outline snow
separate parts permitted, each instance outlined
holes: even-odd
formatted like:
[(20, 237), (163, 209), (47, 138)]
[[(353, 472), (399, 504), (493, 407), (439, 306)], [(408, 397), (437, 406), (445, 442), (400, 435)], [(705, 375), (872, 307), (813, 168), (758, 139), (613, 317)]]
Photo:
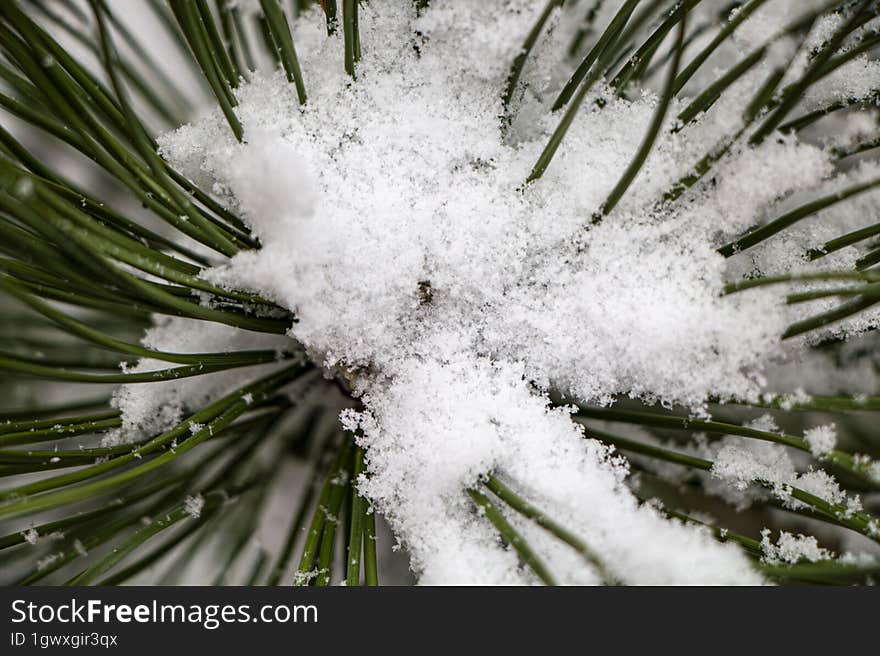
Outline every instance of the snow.
[(711, 471), (712, 475), (732, 485), (735, 490), (744, 491), (754, 482), (769, 486), (774, 496), (780, 499), (786, 507), (794, 509), (801, 508), (805, 505), (791, 496), (791, 489), (796, 488), (809, 493), (831, 504), (844, 506), (846, 514), (862, 510), (861, 500), (856, 496), (848, 496), (832, 476), (823, 470), (810, 468), (807, 472), (798, 473), (785, 447), (771, 443), (741, 440), (734, 442), (732, 438), (725, 438), (717, 452)]
[(835, 449), (837, 438), (835, 427), (832, 423), (831, 425), (818, 426), (805, 431), (804, 438), (808, 445), (813, 455), (818, 458), (823, 458), (828, 456)]
[[(431, 40), (419, 59), (405, 48), (411, 34), (407, 7), (365, 12), (362, 38), (366, 42), (375, 30), (400, 47), (374, 53), (360, 70), (358, 85), (347, 85), (326, 51), (339, 45), (321, 40), (317, 54), (300, 47), (312, 100), (302, 113), (290, 89), (275, 78), (258, 78), (242, 89), (239, 111), (248, 143), (234, 144), (218, 116), (163, 138), (165, 156), (196, 179), (209, 175), (217, 190), (228, 190), (265, 245), (259, 253), (243, 253), (210, 276), (216, 282), (256, 288), (297, 313), (293, 336), (320, 353), (326, 363), (368, 368), (400, 348), (401, 335), (416, 337), (439, 321), (462, 327), (457, 339), (471, 349), (513, 361), (526, 360), (529, 376), (540, 384), (568, 388), (587, 400), (607, 400), (613, 393), (655, 394), (700, 404), (709, 388), (727, 395), (749, 395), (758, 389), (748, 365), (774, 348), (784, 318), (761, 302), (762, 294), (719, 299), (724, 264), (709, 238), (727, 214), (744, 229), (754, 216), (734, 175), (717, 202), (694, 214), (646, 223), (643, 208), (672, 183), (681, 144), (664, 144), (646, 170), (638, 201), (584, 238), (583, 221), (605, 197), (638, 144), (656, 101), (651, 95), (636, 103), (620, 101), (575, 125), (546, 177), (523, 193), (519, 189), (547, 136), (543, 132), (512, 145), (501, 139), (497, 84), (505, 78), (511, 38), (483, 43), (479, 20), (499, 12), (452, 4), (427, 11), (416, 27)], [(815, 149), (768, 146), (756, 159), (784, 158), (778, 169), (813, 166), (818, 176), (826, 171)], [(748, 182), (754, 204), (773, 197), (790, 184), (767, 173), (762, 190)], [(431, 305), (420, 303), (420, 285), (430, 284)], [(492, 20), (524, 20), (508, 10)], [(315, 35), (303, 29), (296, 43), (308, 43)], [(476, 41), (473, 51), (458, 48), (463, 38)], [(459, 102), (436, 103), (437, 97), (455, 97)]]
[[(709, 534), (668, 521), (650, 506), (639, 506), (623, 485), (625, 464), (597, 442), (585, 439), (564, 410), (547, 408), (546, 400), (530, 391), (519, 366), (451, 358), (439, 369), (416, 358), (397, 371), (388, 387), (366, 393), (364, 400), (370, 411), (358, 417), (349, 412), (348, 422), (356, 421), (364, 433), (373, 475), (359, 485), (404, 537), (423, 583), (464, 583), (502, 584), (531, 581), (518, 568), (516, 557), (499, 544), (490, 525), (473, 514), (460, 490), (475, 484), (482, 473), (497, 472), (514, 481), (529, 500), (584, 538), (618, 580), (631, 584), (758, 582), (735, 549), (713, 544)], [(553, 561), (556, 574), (569, 583), (597, 583), (597, 575), (569, 550)]]
[[(304, 108), (280, 73), (257, 73), (237, 91), (245, 142), (236, 143), (218, 110), (159, 138), (162, 156), (240, 212), (264, 245), (259, 251), (244, 251), (205, 274), (215, 284), (256, 291), (296, 313), (289, 335), (329, 370), (343, 369), (366, 409), (341, 417), (367, 449), (368, 472), (358, 487), (389, 520), (423, 583), (534, 583), (463, 492), (493, 472), (584, 539), (618, 580), (628, 583), (759, 583), (761, 579), (734, 545), (715, 543), (706, 530), (668, 520), (627, 491), (625, 461), (588, 436), (545, 396), (551, 388), (588, 403), (608, 404), (619, 394), (702, 410), (708, 397), (755, 398), (763, 389), (766, 363), (787, 354), (778, 337), (792, 319), (810, 315), (833, 301), (786, 308), (775, 289), (721, 296), (724, 282), (746, 275), (803, 269), (805, 252), (852, 223), (863, 226), (879, 194), (869, 193), (836, 206), (727, 262), (716, 247), (821, 189), (835, 190), (877, 173), (874, 165), (835, 175), (828, 151), (790, 135), (750, 149), (736, 144), (705, 184), (696, 185), (674, 209), (658, 209), (657, 199), (725, 134), (741, 125), (741, 103), (720, 101), (684, 131), (668, 130), (685, 101), (673, 101), (668, 121), (635, 184), (601, 225), (589, 221), (629, 163), (656, 108), (657, 96), (648, 90), (635, 99), (615, 99), (601, 82), (590, 93), (545, 176), (525, 188), (523, 183), (559, 118), (546, 111), (568, 73), (548, 76), (539, 62), (557, 60), (569, 31), (560, 28), (539, 40), (512, 106), (512, 129), (504, 133), (500, 98), (509, 66), (541, 7), (527, 0), (437, 3), (419, 17), (407, 3), (377, 0), (361, 7), (360, 33), (365, 55), (354, 84), (339, 65), (340, 36), (327, 37), (320, 19), (309, 13), (296, 23), (294, 35), (310, 98)], [(757, 479), (770, 483), (781, 497), (794, 484), (828, 500), (847, 501), (834, 481), (820, 470), (799, 474), (782, 446), (724, 438), (712, 474), (742, 490)], [(242, 374), (228, 371), (205, 378), (122, 388), (116, 396), (126, 435), (179, 421), (186, 409), (229, 390)], [(174, 318), (149, 331), (145, 344), (180, 351), (291, 347), (292, 341)], [(533, 525), (508, 517), (547, 557), (550, 568), (563, 583), (597, 583), (597, 571)], [(741, 57), (789, 24), (791, 3), (773, 2), (745, 23), (741, 34), (714, 57)], [(859, 59), (824, 80), (821, 100), (859, 89), (848, 69), (864, 65)], [(833, 447), (833, 431), (819, 426), (804, 436), (818, 456)], [(748, 98), (769, 70), (764, 64), (728, 92)], [(880, 315), (868, 313), (832, 329), (853, 332), (875, 326)], [(813, 266), (834, 267), (857, 258), (857, 246)], [(791, 49), (771, 48), (772, 65), (786, 59)]]
[[(143, 384), (129, 384), (120, 386), (113, 395), (112, 404), (122, 411), (122, 426), (106, 433), (104, 443), (110, 445), (123, 442), (130, 442), (142, 437), (166, 430), (183, 419), (187, 410), (199, 407), (241, 386), (241, 372), (231, 370), (188, 378)], [(275, 349), (279, 351), (295, 351), (296, 345), (283, 336), (257, 334), (221, 324), (178, 318), (160, 317), (153, 328), (149, 329), (141, 343), (155, 350), (183, 353), (227, 352), (239, 350)], [(178, 366), (171, 363), (143, 357), (129, 372), (149, 371)], [(274, 368), (284, 364), (261, 365), (259, 370), (266, 375)]]
[(201, 495), (197, 494), (195, 495), (188, 495), (184, 501), (184, 508), (186, 513), (192, 518), (197, 519), (200, 517), (205, 504), (204, 498)]
[(796, 535), (782, 530), (775, 544), (770, 540), (770, 529), (763, 529), (762, 534), (761, 546), (764, 554), (763, 560), (770, 564), (778, 564), (782, 563), (793, 564), (801, 561), (814, 562), (832, 558), (833, 554), (825, 548), (819, 547), (815, 537), (801, 534)]
[(61, 554), (57, 553), (52, 553), (37, 561), (37, 570), (40, 571), (44, 570), (49, 567), (60, 558), (61, 558)]
[(854, 454), (853, 459), (855, 464), (860, 471), (864, 471), (873, 481), (880, 483), (880, 461), (874, 460), (869, 456), (862, 454)]
[[(775, 443), (730, 435), (711, 441), (703, 434), (698, 434), (688, 443), (663, 443), (646, 431), (630, 428), (628, 436), (639, 441), (654, 444), (713, 462), (710, 471), (692, 471), (677, 464), (660, 462), (647, 457), (635, 456), (639, 464), (669, 482), (681, 483), (695, 475), (706, 493), (724, 500), (739, 512), (754, 504), (776, 496), (787, 509), (804, 509), (805, 504), (792, 497), (792, 488), (797, 488), (830, 503), (842, 506), (842, 515), (847, 516), (863, 509), (860, 497), (847, 495), (832, 476), (823, 470), (808, 466), (809, 458), (803, 453)], [(835, 435), (833, 426), (820, 426), (805, 432), (805, 439), (810, 436), (824, 447), (829, 447), (829, 436), (833, 440)], [(746, 427), (769, 432), (781, 432), (771, 414), (764, 414), (747, 423)], [(877, 464), (867, 456), (857, 456), (856, 461), (870, 476)], [(823, 451), (822, 458), (829, 452)]]
[(773, 416), (768, 413), (765, 413), (747, 423), (746, 426), (753, 429), (773, 433), (782, 433)]
[(713, 474), (719, 478), (731, 481), (740, 491), (756, 480), (771, 484), (780, 489), (791, 482), (797, 476), (794, 466), (785, 449), (775, 444), (749, 442), (741, 440), (731, 440), (722, 446), (716, 456), (712, 470)]

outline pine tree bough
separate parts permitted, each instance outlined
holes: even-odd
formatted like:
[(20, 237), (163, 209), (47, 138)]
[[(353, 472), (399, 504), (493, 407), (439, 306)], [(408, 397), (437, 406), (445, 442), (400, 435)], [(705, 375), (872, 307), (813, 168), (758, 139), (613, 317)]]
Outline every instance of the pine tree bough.
[[(342, 3), (342, 30), (316, 4), (289, 21), (272, 0), (235, 4), (236, 14), (261, 16), (278, 65), (247, 74), (231, 22), (212, 66), (195, 3), (171, 2), (220, 105), (155, 140), (164, 165), (244, 223), (239, 227), (206, 223), (193, 203), (187, 228), (216, 239), (213, 250), (195, 249), (209, 263), (172, 279), (184, 288), (199, 283), (205, 309), (253, 299), (239, 316), (287, 322), (287, 335), (258, 332), (185, 314), (157, 320), (141, 342), (153, 354), (124, 369), (137, 374), (164, 368), (162, 354), (261, 354), (259, 376), (277, 376), (295, 403), (322, 381), (309, 373), (290, 384), (282, 373), (310, 361), (339, 381), (353, 400), (338, 418), (360, 449), (336, 457), (321, 491), (297, 581), (328, 583), (335, 519), (352, 484), (356, 517), (339, 530), (358, 550), (347, 582), (358, 584), (360, 552), (373, 547), (372, 510), (387, 519), (422, 584), (759, 584), (784, 576), (786, 566), (837, 559), (813, 537), (780, 531), (778, 541), (737, 539), (639, 497), (638, 477), (692, 484), (738, 508), (774, 503), (801, 516), (819, 515), (860, 535), (857, 547), (875, 555), (880, 526), (857, 496), (840, 488), (851, 479), (868, 495), (880, 488), (880, 466), (843, 439), (851, 421), (817, 423), (793, 437), (768, 415), (726, 431), (711, 415), (736, 406), (850, 411), (862, 401), (833, 396), (860, 385), (866, 411), (876, 411), (879, 378), (869, 367), (880, 317), (875, 270), (859, 265), (876, 247), (880, 165), (866, 147), (878, 134), (877, 2), (751, 0), (724, 14), (725, 2), (644, 3), (511, 0)], [(112, 404), (122, 413), (103, 440), (107, 449), (175, 430), (175, 440), (205, 439), (218, 413), (178, 430), (193, 414), (257, 377), (221, 358), (211, 376), (119, 387)], [(204, 521), (217, 491), (178, 497), (180, 521)], [(811, 361), (827, 382), (839, 372), (840, 383), (825, 397), (805, 395), (800, 377)], [(589, 410), (617, 404), (662, 404), (667, 416)], [(12, 181), (8, 215), (38, 196)], [(818, 347), (836, 342), (857, 363), (848, 368)], [(699, 431), (689, 441), (664, 447), (665, 431)], [(127, 264), (169, 281), (160, 264), (128, 259)], [(27, 299), (21, 275), (9, 274), (9, 293)], [(228, 407), (248, 410), (250, 391)], [(67, 235), (76, 216), (56, 224)], [(101, 258), (119, 258), (107, 243)]]

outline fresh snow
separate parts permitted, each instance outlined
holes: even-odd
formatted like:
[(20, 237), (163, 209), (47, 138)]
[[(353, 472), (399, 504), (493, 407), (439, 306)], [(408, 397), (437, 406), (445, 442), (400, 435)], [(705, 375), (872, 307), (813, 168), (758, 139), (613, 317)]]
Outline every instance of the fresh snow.
[[(673, 102), (665, 127), (635, 184), (599, 226), (589, 222), (635, 153), (658, 102), (652, 91), (633, 100), (615, 99), (601, 83), (590, 93), (544, 177), (525, 188), (523, 183), (560, 117), (548, 109), (571, 69), (555, 70), (574, 21), (555, 20), (529, 58), (506, 131), (500, 97), (511, 64), (542, 3), (516, 0), (438, 2), (420, 16), (405, 2), (374, 0), (359, 10), (364, 55), (354, 83), (341, 69), (341, 36), (327, 38), (321, 17), (309, 12), (295, 23), (294, 36), (310, 99), (304, 109), (280, 73), (257, 73), (237, 91), (245, 143), (235, 142), (219, 110), (160, 138), (162, 156), (241, 213), (263, 245), (207, 272), (214, 283), (258, 292), (296, 313), (289, 335), (316, 361), (345, 376), (365, 404), (362, 412), (346, 411), (341, 419), (367, 449), (368, 473), (358, 487), (390, 522), (423, 583), (535, 583), (463, 491), (491, 472), (584, 539), (616, 580), (625, 583), (761, 583), (761, 579), (734, 545), (716, 543), (705, 529), (668, 520), (648, 504), (640, 505), (624, 483), (627, 461), (584, 433), (565, 408), (551, 407), (546, 396), (551, 389), (583, 402), (610, 404), (620, 394), (704, 411), (707, 398), (756, 398), (763, 389), (767, 362), (788, 356), (804, 339), (782, 348), (778, 337), (791, 320), (831, 307), (831, 300), (787, 308), (774, 288), (721, 296), (723, 283), (745, 275), (806, 269), (803, 253), (847, 229), (867, 225), (879, 195), (866, 194), (839, 204), (727, 262), (715, 248), (802, 201), (877, 175), (876, 164), (835, 175), (826, 149), (791, 136), (733, 150), (675, 211), (657, 209), (656, 200), (724, 135), (739, 126), (741, 103), (720, 101), (693, 126), (674, 134), (669, 129), (686, 102)], [(181, 419), (186, 408), (230, 390), (243, 375), (234, 371), (186, 381), (120, 388), (115, 401), (123, 411), (124, 431), (163, 428)], [(754, 479), (809, 488), (823, 498), (845, 501), (835, 482), (823, 472), (797, 473), (781, 446), (725, 437), (712, 474), (741, 489)], [(294, 349), (293, 341), (173, 318), (151, 330), (146, 345), (188, 352), (240, 348)], [(767, 41), (815, 2), (769, 2), (701, 70), (694, 83), (709, 83), (721, 70)], [(511, 514), (509, 518), (539, 551), (562, 583), (597, 583), (600, 575), (573, 550)], [(868, 64), (858, 59), (826, 79), (812, 102), (820, 104), (864, 89)], [(733, 96), (753, 93), (770, 69), (766, 62), (727, 92)], [(827, 330), (849, 334), (877, 325), (877, 314), (869, 312)], [(819, 427), (805, 437), (818, 456), (834, 446), (833, 431)], [(851, 266), (858, 249), (844, 249), (809, 267)], [(783, 62), (793, 54), (791, 46), (777, 40), (767, 57)], [(719, 3), (706, 2), (694, 12), (696, 21), (718, 11)], [(157, 362), (140, 362), (137, 369), (157, 368)]]
[(190, 495), (185, 498), (184, 505), (185, 512), (191, 517), (197, 519), (201, 516), (201, 513), (204, 508), (205, 502), (204, 498), (202, 496), (197, 494), (198, 495)]
[(806, 536), (802, 534), (795, 535), (785, 531), (780, 531), (779, 537), (775, 543), (770, 540), (770, 529), (763, 529), (762, 534), (761, 546), (764, 554), (764, 561), (771, 564), (778, 564), (783, 563), (792, 564), (802, 561), (813, 562), (832, 558), (833, 554), (826, 549), (819, 546), (816, 538), (812, 536)]
[(818, 426), (808, 430), (804, 434), (804, 438), (809, 446), (812, 453), (815, 457), (820, 458), (826, 457), (834, 450), (837, 440), (837, 436), (835, 428), (833, 424), (829, 425)]

